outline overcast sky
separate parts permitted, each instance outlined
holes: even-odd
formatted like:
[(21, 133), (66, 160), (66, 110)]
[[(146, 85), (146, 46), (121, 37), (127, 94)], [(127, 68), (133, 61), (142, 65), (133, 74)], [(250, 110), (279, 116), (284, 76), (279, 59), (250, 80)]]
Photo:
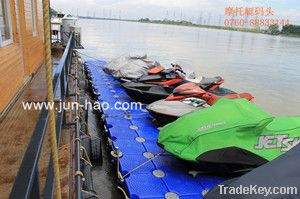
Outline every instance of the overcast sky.
[(300, 0), (51, 0), (51, 6), (58, 11), (60, 11), (77, 15), (77, 13), (82, 16), (110, 17), (132, 19), (138, 19), (147, 17), (153, 19), (162, 19), (166, 18), (171, 19), (178, 19), (191, 20), (196, 23), (202, 16), (202, 20), (208, 20), (217, 23), (224, 17), (224, 11), (225, 7), (232, 6), (232, 7), (237, 6), (250, 7), (257, 6), (272, 7), (275, 13), (274, 18), (285, 19), (290, 19), (292, 24), (300, 24)]

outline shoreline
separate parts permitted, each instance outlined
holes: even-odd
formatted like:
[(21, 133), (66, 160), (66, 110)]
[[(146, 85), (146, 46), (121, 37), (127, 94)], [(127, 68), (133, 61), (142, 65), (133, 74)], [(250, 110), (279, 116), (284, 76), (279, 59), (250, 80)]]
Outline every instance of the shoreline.
[(203, 28), (212, 29), (223, 30), (241, 32), (245, 32), (252, 33), (263, 34), (273, 36), (291, 37), (294, 38), (300, 38), (300, 35), (296, 34), (281, 33), (277, 34), (271, 34), (267, 33), (263, 30), (252, 28), (243, 28), (227, 27), (210, 25), (206, 25), (194, 24), (190, 22), (185, 23), (179, 22), (166, 22), (158, 20), (148, 21), (135, 20), (125, 19), (105, 18), (103, 18), (89, 17), (79, 16), (79, 19), (84, 19), (103, 20), (122, 21), (133, 22), (137, 23), (141, 23), (148, 24), (146, 23), (153, 24), (169, 25), (180, 26), (188, 27)]
[(274, 36), (290, 37), (295, 38), (300, 38), (300, 35), (294, 34), (281, 33), (277, 34), (269, 34), (265, 32), (262, 30), (251, 28), (241, 28), (227, 27), (219, 26), (207, 25), (189, 24), (182, 24), (158, 22), (144, 22), (136, 20), (129, 20), (132, 22), (142, 23), (159, 24), (166, 25), (183, 26), (188, 27), (203, 28), (221, 30), (225, 30), (229, 31), (242, 32), (254, 33), (267, 35)]

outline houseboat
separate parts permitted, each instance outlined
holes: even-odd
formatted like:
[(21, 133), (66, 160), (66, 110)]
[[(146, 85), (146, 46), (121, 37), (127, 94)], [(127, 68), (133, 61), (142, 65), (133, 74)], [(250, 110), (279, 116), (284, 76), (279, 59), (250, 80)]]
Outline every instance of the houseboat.
[[(47, 72), (45, 64), (45, 47), (47, 43), (44, 34), (43, 1), (37, 0), (0, 0), (0, 58), (0, 130), (1, 134), (0, 143), (0, 176), (0, 198), (53, 198), (55, 193), (54, 182), (53, 156), (51, 154), (51, 146), (48, 123), (49, 118), (48, 113), (49, 111), (44, 108), (38, 109), (25, 109), (24, 104), (29, 103), (46, 102), (47, 90), (46, 76), (52, 73)], [(74, 198), (71, 189), (74, 190), (71, 183), (73, 179), (70, 178), (73, 174), (70, 151), (71, 135), (75, 132), (74, 125), (66, 126), (66, 112), (58, 113), (56, 112), (55, 116), (56, 126), (55, 132), (57, 133), (60, 173), (60, 186), (62, 191), (59, 193), (60, 197), (56, 194), (56, 198)], [(73, 56), (73, 38), (71, 32), (63, 52), (56, 54), (53, 60), (53, 69), (51, 78), (53, 79), (53, 87), (55, 102), (59, 101), (64, 102), (71, 99), (71, 95), (67, 95), (67, 91), (74, 92), (73, 87), (69, 86), (69, 78), (71, 71), (71, 64), (74, 65)], [(73, 120), (72, 115), (70, 112), (68, 116), (68, 121)]]
[(32, 78), (37, 72), (44, 62), (44, 40), (42, 8), (42, 1), (33, 0), (23, 1), (2, 0), (1, 3), (0, 23), (1, 27), (0, 31), (1, 35), (0, 44), (0, 69), (1, 67), (0, 80), (1, 91), (0, 98), (1, 101), (0, 106), (0, 111), (2, 115), (7, 111), (22, 89)]

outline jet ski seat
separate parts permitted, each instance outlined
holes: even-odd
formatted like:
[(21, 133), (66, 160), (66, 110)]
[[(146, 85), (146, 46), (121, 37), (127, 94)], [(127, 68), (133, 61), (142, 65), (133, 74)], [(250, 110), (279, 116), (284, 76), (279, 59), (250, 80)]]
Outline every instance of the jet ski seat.
[(178, 74), (177, 74), (174, 72), (171, 72), (167, 73), (161, 73), (148, 75), (144, 75), (134, 81), (141, 82), (150, 82), (150, 83), (154, 81), (160, 82), (161, 81), (168, 80), (176, 78), (179, 78)]
[(222, 77), (218, 76), (210, 78), (204, 77), (203, 77), (199, 84), (200, 87), (204, 89), (207, 89), (215, 85), (219, 85), (223, 83), (224, 81)]
[(156, 74), (163, 71), (164, 70), (166, 69), (162, 66), (158, 66), (153, 68), (152, 68), (148, 70), (148, 74), (152, 75), (155, 74)]
[(143, 82), (154, 81), (158, 81), (162, 79), (162, 75), (158, 74), (154, 74), (152, 75), (146, 75), (141, 77), (137, 79), (137, 82)]

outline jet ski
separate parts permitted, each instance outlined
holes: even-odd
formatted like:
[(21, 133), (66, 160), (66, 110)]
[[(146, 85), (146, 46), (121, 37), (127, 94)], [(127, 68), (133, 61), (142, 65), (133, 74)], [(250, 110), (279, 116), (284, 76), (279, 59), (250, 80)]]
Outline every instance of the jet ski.
[(147, 59), (147, 55), (146, 54), (136, 55), (126, 54), (128, 55), (123, 55), (112, 60), (102, 68), (108, 74), (112, 75), (114, 78), (119, 79), (124, 78), (131, 79), (135, 79), (147, 74), (147, 70), (160, 65), (158, 62), (150, 60)]
[[(274, 190), (278, 187), (294, 187), (294, 190), (300, 190), (300, 181), (299, 183), (300, 174), (298, 165), (300, 164), (300, 145), (297, 145), (287, 152), (279, 157), (247, 173), (240, 177), (227, 180), (218, 185), (214, 186), (206, 195), (205, 193), (204, 199), (222, 199), (226, 198), (235, 199), (253, 199), (262, 198), (260, 194), (254, 192), (253, 194), (237, 194), (233, 195), (228, 193), (224, 194), (221, 189), (222, 188), (236, 187), (249, 187), (252, 185), (259, 187), (268, 187), (268, 189)], [(270, 194), (266, 197), (263, 198), (274, 199), (291, 198), (299, 198), (299, 192), (296, 196), (295, 192), (291, 191), (291, 192), (284, 194)]]
[[(159, 66), (149, 69), (147, 75), (144, 75), (139, 78), (135, 79), (126, 79), (124, 78), (119, 81), (123, 82), (127, 82), (131, 81), (136, 82), (148, 84), (152, 84), (171, 85), (181, 81), (184, 79), (190, 82), (198, 83), (202, 82), (201, 83), (202, 86), (205, 90), (207, 86), (211, 90), (213, 90), (219, 86), (221, 84), (225, 81), (219, 76), (211, 78), (202, 77), (198, 77), (194, 72), (186, 76), (186, 74), (183, 70), (182, 67), (177, 64), (171, 64), (172, 67), (170, 68), (165, 69), (163, 66)], [(214, 87), (210, 87), (212, 82), (216, 82), (216, 84)]]
[[(135, 79), (123, 78), (119, 79), (120, 82), (127, 82), (131, 81), (143, 83), (153, 84), (157, 84), (170, 80), (180, 81), (181, 79), (185, 78), (186, 73), (183, 71), (182, 67), (176, 64), (171, 64), (172, 67), (170, 68), (165, 69), (163, 66), (157, 66), (148, 70), (147, 73), (148, 74), (143, 75), (140, 77)], [(194, 79), (196, 78), (194, 75)]]
[[(169, 123), (174, 121), (180, 117), (188, 113), (201, 109), (206, 108), (212, 105), (220, 99), (221, 97), (211, 93), (205, 91), (195, 84), (187, 83), (173, 90), (173, 94), (163, 100), (156, 101), (148, 105), (147, 109), (151, 115), (155, 118), (155, 121), (158, 126), (163, 126)], [(254, 97), (248, 93), (243, 93), (239, 94), (229, 94), (222, 97), (227, 98), (244, 98), (250, 101), (254, 101)]]
[[(170, 153), (181, 159), (198, 165), (195, 169), (201, 171), (206, 171), (211, 173), (224, 175), (240, 173), (244, 171), (248, 171), (252, 169), (268, 162), (282, 155), (287, 151), (296, 146), (299, 142), (298, 138), (300, 135), (300, 117), (274, 117), (252, 103), (244, 99), (230, 99), (222, 98), (209, 108), (192, 112), (183, 116), (174, 122), (163, 127), (160, 131), (157, 143), (163, 148)], [(285, 167), (280, 167), (282, 168), (289, 169)]]
[[(124, 83), (122, 85), (126, 91), (129, 96), (136, 101), (138, 101), (147, 104), (151, 103), (158, 100), (167, 98), (172, 93), (175, 88), (179, 86), (190, 82), (189, 79), (180, 78), (171, 79), (171, 80), (156, 82), (144, 82), (146, 83), (138, 82), (133, 81)], [(234, 94), (235, 92), (228, 89), (219, 88), (219, 85), (225, 81), (220, 77), (218, 76), (213, 78), (203, 78), (197, 85), (203, 89), (210, 91), (214, 90), (213, 92), (219, 95)]]
[[(194, 83), (189, 82), (189, 83), (184, 84), (175, 88), (172, 93), (172, 94), (167, 97), (166, 100), (179, 100), (184, 99), (190, 97), (194, 97), (199, 98), (205, 101), (206, 101), (207, 104), (212, 105), (221, 98), (223, 97), (231, 99), (240, 98), (244, 98), (248, 100), (249, 101), (254, 102), (255, 98), (249, 93), (239, 93), (241, 94), (234, 93), (230, 93), (223, 95), (223, 94), (227, 92), (227, 91), (223, 91), (220, 87), (221, 94), (214, 90), (212, 93), (212, 91), (208, 91), (208, 92), (204, 90), (198, 85)], [(226, 89), (229, 92), (232, 90)]]
[(170, 86), (151, 84), (147, 84), (136, 82), (127, 82), (122, 84), (122, 85), (126, 91), (126, 92), (133, 100), (147, 104), (151, 103), (158, 100), (163, 99), (169, 96), (172, 92), (174, 88), (174, 86)]
[(146, 108), (151, 115), (155, 118), (155, 124), (158, 126), (163, 126), (174, 121), (180, 117), (188, 113), (192, 112), (196, 110), (206, 108), (210, 106), (203, 100), (196, 98), (185, 98), (187, 99), (175, 100), (164, 100), (166, 99), (156, 101), (148, 105)]

